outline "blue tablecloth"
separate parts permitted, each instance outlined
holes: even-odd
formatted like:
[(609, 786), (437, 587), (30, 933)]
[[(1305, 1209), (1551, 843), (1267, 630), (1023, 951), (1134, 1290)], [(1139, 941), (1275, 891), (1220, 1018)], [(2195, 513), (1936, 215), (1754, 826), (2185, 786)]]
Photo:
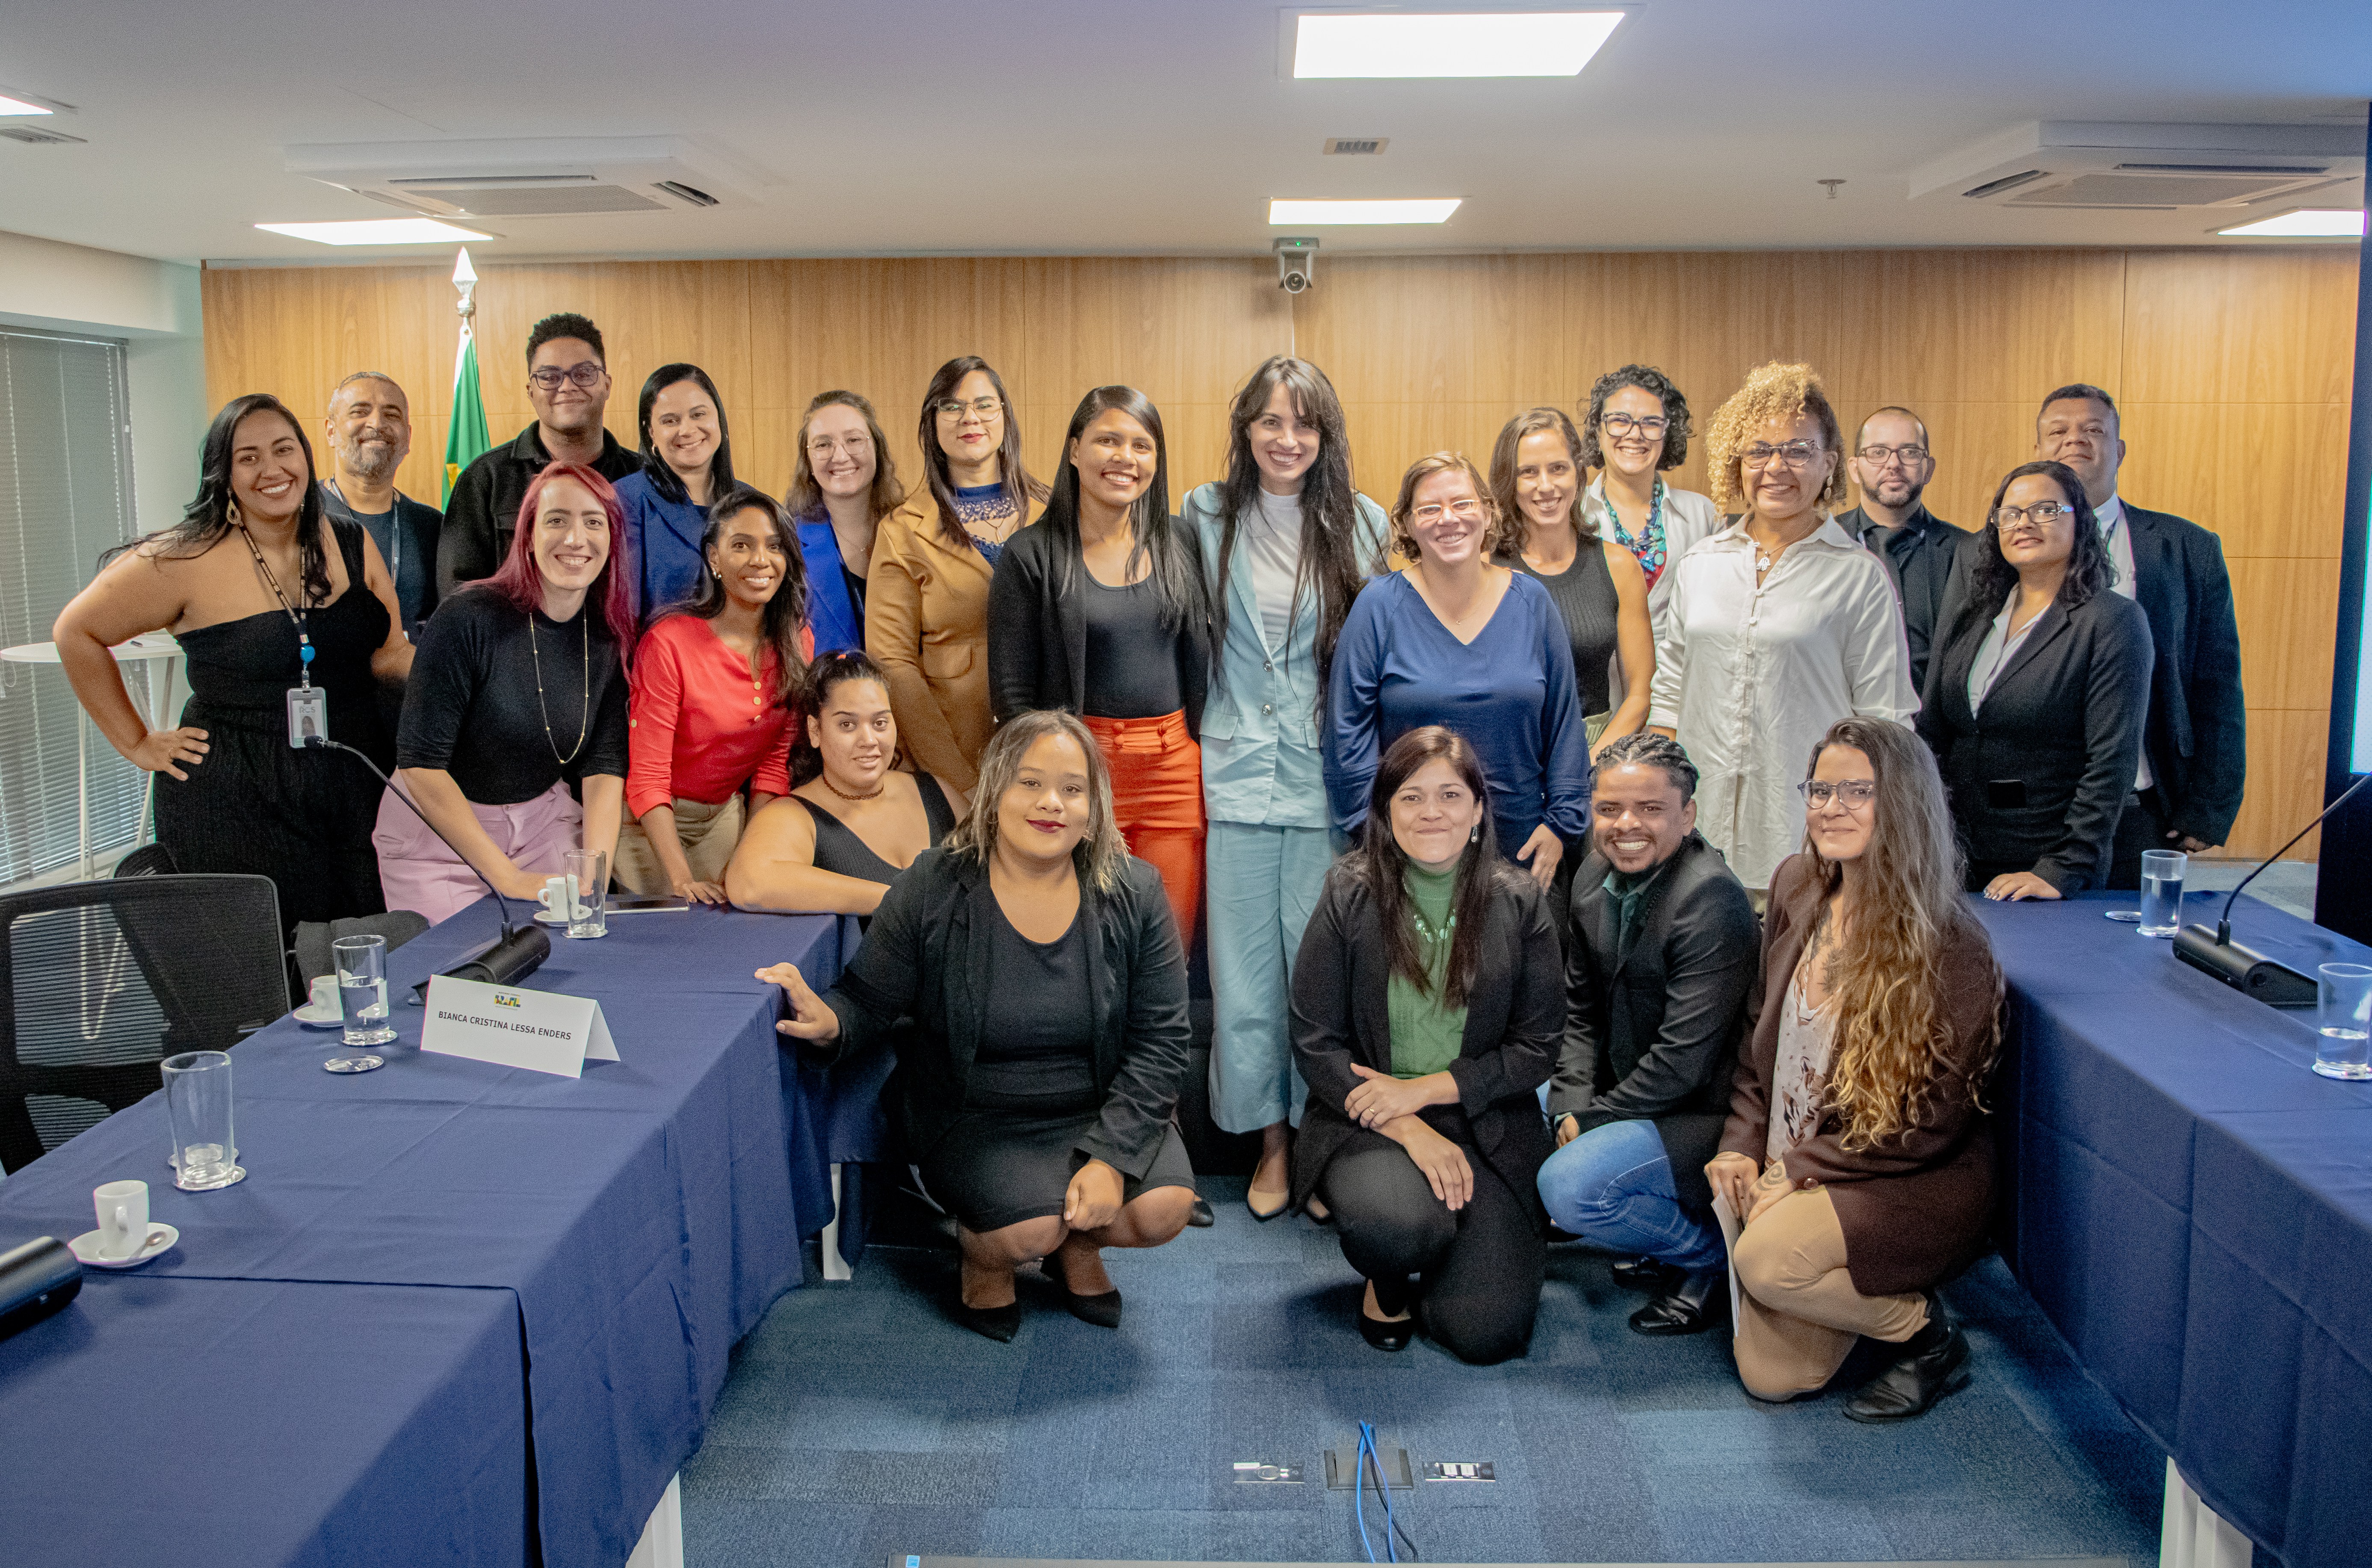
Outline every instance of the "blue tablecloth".
[[(682, 914), (620, 916), (600, 943), (558, 940), (532, 987), (599, 998), (621, 1057), (575, 1080), (418, 1052), (421, 1010), (400, 1005), (386, 1069), (355, 1077), (320, 1071), (334, 1038), (284, 1020), (235, 1050), (237, 1138), (248, 1179), (216, 1193), (186, 1193), (170, 1187), (162, 1099), (155, 1097), (104, 1121), (0, 1186), (0, 1235), (71, 1234), (88, 1228), (91, 1188), (127, 1176), (150, 1180), (154, 1217), (182, 1229), (180, 1248), (143, 1271), (148, 1277), (506, 1288), (514, 1293), (527, 1365), (541, 1551), (551, 1563), (622, 1562), (670, 1479), (698, 1446), (735, 1342), (800, 1275), (798, 1241), (830, 1219), (828, 1181), (819, 1190), (811, 1145), (831, 1123), (785, 1091), (805, 1074), (776, 1043), (776, 993), (752, 977), (760, 963), (790, 958), (828, 985), (842, 965), (842, 922), (700, 910)], [(483, 902), (390, 956), (394, 993), (493, 934), (492, 905)]]
[(73, 1305), (0, 1344), (0, 1556), (15, 1568), (124, 1568), (132, 1563), (320, 1568), (361, 1562), (517, 1568), (529, 1561), (524, 1499), (528, 1447), (516, 1302), (507, 1292), (209, 1280), (91, 1271)]
[[(2008, 1256), (2017, 1272), (2089, 1370), (2217, 1513), (2292, 1568), (2356, 1568), (2372, 1556), (2372, 1488), (2365, 1485), (2366, 1440), (2372, 1440), (2372, 1087), (2314, 1075), (2315, 1013), (2268, 1009), (2177, 961), (2170, 945), (2102, 918), (2105, 909), (2132, 906), (2128, 894), (2088, 894), (2059, 903), (1977, 904), (2008, 979), (2008, 1056), (2002, 1097)], [(2310, 975), (2322, 961), (2372, 962), (2372, 950), (2244, 897), (2234, 912), (2236, 938)], [(2184, 919), (2212, 924), (2221, 895), (2193, 895)]]

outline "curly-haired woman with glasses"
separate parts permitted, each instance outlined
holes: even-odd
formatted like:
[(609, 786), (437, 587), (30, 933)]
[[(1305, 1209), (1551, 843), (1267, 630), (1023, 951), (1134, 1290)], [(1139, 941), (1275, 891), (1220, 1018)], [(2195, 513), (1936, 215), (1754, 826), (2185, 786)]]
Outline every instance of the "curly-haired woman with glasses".
[(1701, 770), (1699, 829), (1751, 891), (1769, 888), (1773, 871), (1801, 839), (1799, 807), (1792, 790), (1796, 768), (1831, 725), (1849, 716), (1908, 723), (1918, 709), (1897, 599), (1879, 561), (1852, 539), (1831, 516), (1845, 498), (1840, 424), (1819, 379), (1808, 365), (1773, 362), (1757, 368), (1717, 413), (1707, 436), (1715, 501), (1743, 508), (1735, 524), (1695, 545), (1675, 566), (1672, 599), (1657, 649), (1649, 726), (1679, 739)]
[(1863, 1336), (1890, 1352), (1879, 1372), (1843, 1406), (1848, 1418), (1878, 1423), (1917, 1417), (1961, 1382), (1969, 1347), (1935, 1292), (1982, 1249), (1992, 1202), (1993, 1136), (1982, 1097), (1996, 1053), (2002, 979), (1986, 934), (1964, 903), (1949, 820), (1934, 760), (1911, 732), (1893, 723), (1848, 718), (1825, 732), (1802, 785), (1804, 849), (1777, 868), (1763, 932), (1763, 1002), (1733, 1081), (1730, 1114), (1706, 1179), (1744, 1224), (1732, 1253), (1740, 1295), (1735, 1349), (1741, 1381), (1755, 1398), (1782, 1402), (1822, 1389)]
[(1657, 636), (1663, 632), (1671, 593), (1671, 567), (1699, 540), (1721, 530), (1720, 515), (1708, 496), (1669, 486), (1662, 475), (1685, 462), (1692, 428), (1691, 410), (1680, 390), (1659, 368), (1631, 363), (1599, 377), (1592, 388), (1581, 429), (1580, 465), (1599, 470), (1582, 496), (1583, 518), (1593, 529), (1630, 551), (1638, 561), (1646, 582), (1648, 611)]

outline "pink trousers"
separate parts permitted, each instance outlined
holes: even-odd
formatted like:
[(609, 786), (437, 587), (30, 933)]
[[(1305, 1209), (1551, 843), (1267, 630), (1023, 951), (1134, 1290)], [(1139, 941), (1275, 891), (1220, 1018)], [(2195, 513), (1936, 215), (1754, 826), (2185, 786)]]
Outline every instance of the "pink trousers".
[[(451, 851), (392, 790), (384, 793), (372, 837), (388, 909), (413, 911), (436, 925), (486, 894), (477, 872)], [(524, 803), (508, 806), (471, 805), (477, 820), (501, 852), (521, 869), (549, 876), (564, 873), (565, 853), (581, 845), (582, 809), (564, 783), (556, 783), (549, 791)]]

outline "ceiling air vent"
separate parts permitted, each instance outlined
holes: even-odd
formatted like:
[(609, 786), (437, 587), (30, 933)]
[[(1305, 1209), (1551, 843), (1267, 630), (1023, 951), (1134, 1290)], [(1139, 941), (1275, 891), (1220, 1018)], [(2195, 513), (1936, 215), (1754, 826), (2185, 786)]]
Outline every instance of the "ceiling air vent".
[(692, 205), (700, 207), (712, 207), (719, 204), (717, 198), (705, 192), (677, 180), (664, 180), (657, 182), (657, 189), (666, 192)]
[(497, 218), (598, 215), (700, 210), (750, 202), (731, 171), (696, 145), (676, 138), (590, 138), (301, 146), (286, 149), (289, 170), (381, 202), (438, 216)]
[(2146, 123), (2029, 121), (1942, 156), (1913, 172), (1908, 193), (1913, 201), (1972, 200), (1999, 206), (2041, 209), (2175, 210), (2188, 208), (2228, 208), (2293, 197), (2307, 190), (2361, 176), (2365, 163), (2361, 133), (2332, 125)]
[(86, 139), (31, 125), (0, 126), (0, 137), (29, 145), (87, 145)]
[(1325, 156), (1375, 156), (1382, 154), (1388, 145), (1389, 138), (1382, 137), (1355, 138), (1339, 137), (1326, 139), (1322, 149)]
[(2047, 177), (2049, 171), (2039, 169), (2029, 169), (1997, 179), (1963, 192), (1962, 195), (1967, 198), (1982, 200)]

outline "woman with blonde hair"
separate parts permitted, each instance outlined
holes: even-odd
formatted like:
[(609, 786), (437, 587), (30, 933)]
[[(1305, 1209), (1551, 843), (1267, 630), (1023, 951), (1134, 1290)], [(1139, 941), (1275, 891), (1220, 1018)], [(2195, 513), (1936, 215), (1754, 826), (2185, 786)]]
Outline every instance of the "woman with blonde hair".
[(1008, 718), (985, 748), (969, 813), (939, 848), (924, 851), (888, 888), (855, 958), (822, 998), (785, 962), (757, 972), (786, 992), (783, 1033), (838, 1056), (889, 1040), (900, 1057), (891, 1097), (906, 1146), (933, 1198), (958, 1217), (962, 1262), (957, 1320), (989, 1338), (1010, 1342), (1020, 1327), (1015, 1268), (1044, 1258), (1071, 1313), (1090, 1324), (1117, 1329), (1122, 1309), (1099, 1249), (1162, 1246), (1187, 1225), (1195, 1198), (1192, 1169), (1171, 1116), (1189, 1056), (1185, 964), (1158, 874), (1128, 854), (1115, 816), (1109, 772), (1094, 737), (1075, 714), (1036, 710)]
[(1807, 365), (1773, 362), (1757, 368), (1715, 415), (1707, 437), (1715, 503), (1743, 509), (1735, 524), (1693, 546), (1677, 564), (1673, 596), (1657, 650), (1649, 726), (1680, 740), (1701, 772), (1699, 826), (1747, 888), (1759, 895), (1769, 888), (1773, 869), (1801, 840), (1800, 819), (1791, 792), (1795, 769), (1832, 724), (1850, 716), (1908, 723), (1918, 709), (1897, 599), (1881, 563), (1832, 519), (1846, 494), (1839, 423), (1819, 378)]
[(1473, 747), (1487, 780), (1498, 843), (1545, 889), (1551, 885), (1567, 842), (1578, 842), (1587, 829), (1589, 761), (1569, 637), (1550, 594), (1535, 579), (1498, 563), (1507, 526), (1472, 462), (1461, 453), (1441, 452), (1419, 459), (1405, 473), (1389, 517), (1392, 547), (1410, 564), (1370, 584), (1355, 602), (1339, 641), (1330, 680), (1324, 772), (1335, 830), (1350, 836), (1367, 821), (1369, 791), (1382, 754), (1402, 735), (1424, 725), (1447, 725)]
[(1910, 730), (1886, 720), (1845, 719), (1826, 731), (1799, 789), (1806, 805), (1805, 847), (1777, 868), (1763, 932), (1764, 993), (1758, 1021), (1738, 1067), (1721, 1151), (1704, 1168), (1712, 1189), (1745, 1223), (1732, 1255), (1741, 1294), (1735, 1349), (1741, 1380), (1755, 1398), (1784, 1401), (1824, 1388), (1863, 1335), (1894, 1347), (1887, 1365), (1843, 1408), (1857, 1422), (1915, 1418), (1965, 1380), (1966, 1339), (1946, 1316), (1936, 1289), (1982, 1251), (1992, 1202), (1993, 1132), (1982, 1098), (1997, 1053), (2002, 979), (1984, 929), (1966, 910), (1949, 814), (1933, 756)]
[(835, 389), (816, 395), (804, 412), (796, 443), (793, 477), (784, 505), (796, 524), (808, 585), (808, 618), (819, 655), (864, 647), (866, 599), (873, 546), (879, 523), (900, 506), (905, 495), (871, 402), (856, 392)]
[[(1494, 501), (1510, 527), (1506, 564), (1535, 578), (1549, 591), (1568, 633), (1592, 756), (1605, 742), (1642, 728), (1647, 715), (1654, 665), (1654, 637), (1647, 583), (1637, 556), (1622, 545), (1602, 538), (1583, 504), (1580, 440), (1570, 419), (1558, 408), (1541, 406), (1526, 411), (1506, 424), (1494, 447), (1490, 474)], [(1612, 690), (1618, 675), (1622, 685), (1618, 707)]]

